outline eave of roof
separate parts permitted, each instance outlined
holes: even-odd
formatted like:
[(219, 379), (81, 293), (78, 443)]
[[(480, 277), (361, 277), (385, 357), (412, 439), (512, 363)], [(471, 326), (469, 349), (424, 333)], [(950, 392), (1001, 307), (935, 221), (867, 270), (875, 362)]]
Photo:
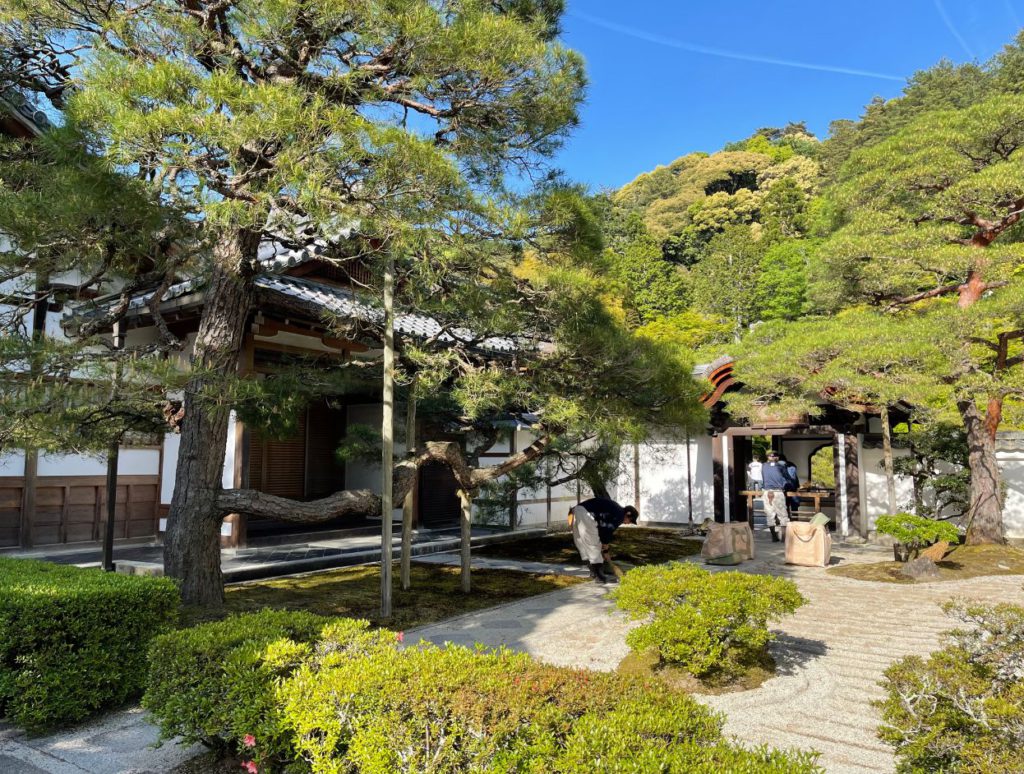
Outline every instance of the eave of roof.
[[(254, 281), (258, 289), (280, 295), (338, 317), (376, 328), (383, 326), (383, 310), (350, 290), (304, 278), (289, 276), (284, 272), (313, 260), (324, 258), (329, 246), (321, 240), (299, 250), (290, 249), (278, 243), (265, 243), (260, 247), (259, 258), (263, 271)], [(426, 315), (399, 312), (396, 316), (395, 327), (397, 334), (422, 339), (435, 339), (447, 343), (462, 343), (483, 351), (498, 353), (513, 353), (524, 349), (524, 345), (510, 337), (490, 337), (480, 340), (466, 327), (445, 327), (438, 321)], [(161, 298), (161, 309), (199, 307), (203, 300), (204, 278), (196, 277), (174, 283), (166, 289)], [(133, 296), (128, 303), (127, 316), (138, 318), (148, 315), (148, 306), (155, 290)], [(98, 300), (100, 306), (116, 303), (117, 295)]]

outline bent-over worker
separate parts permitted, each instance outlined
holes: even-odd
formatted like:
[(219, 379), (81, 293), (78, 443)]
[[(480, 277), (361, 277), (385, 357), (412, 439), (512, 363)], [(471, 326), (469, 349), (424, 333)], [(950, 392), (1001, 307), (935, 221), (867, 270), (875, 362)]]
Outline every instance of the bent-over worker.
[(613, 538), (615, 530), (624, 523), (635, 524), (639, 515), (637, 509), (631, 506), (621, 506), (612, 499), (595, 497), (584, 501), (570, 509), (570, 519), (574, 543), (584, 561), (588, 563), (591, 578), (606, 584), (608, 580), (603, 571), (604, 560), (609, 558), (608, 547)]

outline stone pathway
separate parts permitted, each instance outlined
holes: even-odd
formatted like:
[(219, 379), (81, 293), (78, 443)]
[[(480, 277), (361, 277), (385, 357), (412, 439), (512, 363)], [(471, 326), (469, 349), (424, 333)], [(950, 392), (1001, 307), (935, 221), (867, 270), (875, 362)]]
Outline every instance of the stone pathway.
[(170, 743), (158, 748), (154, 747), (158, 737), (158, 729), (148, 722), (141, 707), (112, 713), (81, 726), (42, 737), (29, 737), (10, 726), (0, 726), (0, 774), (163, 774), (204, 751), (201, 746), (183, 747)]
[[(978, 578), (965, 581), (902, 585), (866, 582), (827, 575), (820, 569), (789, 567), (782, 560), (781, 548), (758, 536), (758, 558), (737, 569), (792, 577), (810, 602), (778, 626), (779, 638), (772, 648), (780, 673), (755, 691), (697, 698), (727, 715), (725, 731), (744, 743), (817, 749), (829, 774), (856, 774), (894, 771), (892, 752), (874, 736), (879, 717), (870, 702), (883, 694), (878, 684), (885, 668), (897, 658), (913, 653), (926, 654), (939, 646), (939, 633), (951, 627), (938, 604), (957, 595), (987, 601), (1022, 599), (1020, 576)], [(584, 584), (408, 632), (406, 637), (469, 644), (506, 645), (554, 664), (612, 671), (628, 650), (623, 639), (630, 626), (595, 584)], [(871, 546), (836, 545), (833, 558), (847, 562), (878, 561), (891, 554)]]

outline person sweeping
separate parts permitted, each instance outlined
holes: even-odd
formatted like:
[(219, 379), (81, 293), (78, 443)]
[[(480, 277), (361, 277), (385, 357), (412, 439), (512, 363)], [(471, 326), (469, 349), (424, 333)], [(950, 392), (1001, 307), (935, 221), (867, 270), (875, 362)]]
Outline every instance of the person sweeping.
[(622, 506), (611, 499), (596, 497), (584, 501), (570, 509), (569, 518), (574, 542), (583, 560), (588, 563), (591, 578), (600, 583), (605, 583), (609, 580), (602, 570), (606, 558), (610, 563), (609, 547), (615, 532), (623, 523), (636, 524), (639, 515), (637, 509), (631, 506)]

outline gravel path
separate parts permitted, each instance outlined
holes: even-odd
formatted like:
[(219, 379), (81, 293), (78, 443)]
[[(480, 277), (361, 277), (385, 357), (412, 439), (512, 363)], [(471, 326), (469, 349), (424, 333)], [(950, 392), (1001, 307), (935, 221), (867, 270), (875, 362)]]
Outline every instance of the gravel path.
[[(727, 714), (726, 733), (745, 743), (818, 750), (829, 774), (856, 774), (894, 771), (892, 752), (875, 737), (879, 715), (870, 702), (883, 694), (878, 684), (886, 667), (902, 655), (927, 653), (939, 647), (939, 634), (952, 626), (938, 605), (955, 596), (990, 601), (1021, 599), (1022, 576), (978, 578), (964, 581), (900, 585), (861, 581), (828, 575), (821, 569), (789, 567), (783, 563), (780, 548), (757, 536), (758, 559), (737, 569), (781, 575), (793, 579), (810, 602), (776, 628), (780, 635), (772, 650), (779, 666), (778, 674), (754, 691), (696, 698)], [(630, 625), (613, 607), (596, 584), (585, 584), (462, 617), (407, 633), (408, 641), (417, 637), (435, 642), (502, 644), (524, 651), (552, 664), (611, 671), (628, 651), (623, 639)], [(880, 561), (888, 553), (870, 546), (834, 546), (833, 557), (845, 562)]]

